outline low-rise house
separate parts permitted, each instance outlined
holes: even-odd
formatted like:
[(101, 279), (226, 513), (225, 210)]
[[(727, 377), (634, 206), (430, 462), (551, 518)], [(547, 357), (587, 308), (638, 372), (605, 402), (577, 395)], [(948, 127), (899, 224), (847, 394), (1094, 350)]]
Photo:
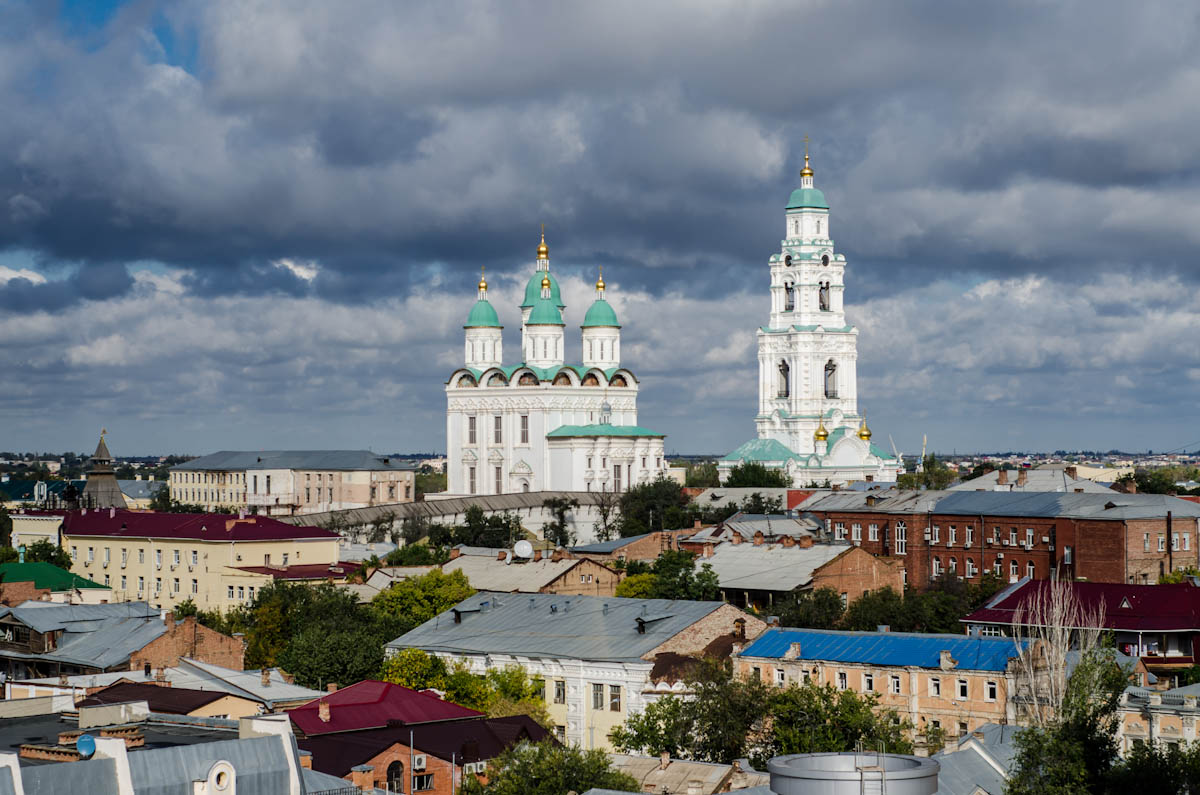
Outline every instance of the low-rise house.
[(681, 548), (680, 541), (703, 528), (699, 527), (680, 530), (660, 531), (633, 536), (623, 537), (576, 546), (571, 549), (572, 555), (602, 563), (621, 561), (652, 561), (664, 552)]
[(612, 767), (633, 777), (640, 785), (640, 793), (691, 793), (695, 795), (712, 795), (769, 784), (769, 774), (745, 769), (738, 760), (730, 764), (722, 764), (674, 759), (665, 754), (660, 757), (650, 757), (616, 753), (608, 755)]
[(113, 601), (112, 589), (46, 562), (10, 562), (0, 565), (0, 604), (12, 606), (31, 600), (75, 604), (101, 604)]
[(515, 558), (510, 550), (494, 550), (488, 555), (461, 554), (461, 548), (451, 550), (452, 559), (442, 566), (442, 571), (449, 573), (456, 571), (463, 573), (474, 588), (482, 590), (519, 593), (574, 594), (598, 596), (612, 596), (621, 578), (620, 573), (594, 561), (582, 558), (573, 558), (558, 553), (543, 557), (541, 550), (535, 550), (532, 559)]
[(949, 487), (949, 491), (1035, 492), (1086, 493), (1096, 493), (1113, 494), (1112, 490), (1107, 486), (1086, 478), (1080, 477), (1075, 467), (1068, 466), (1059, 468), (1021, 469), (1012, 471), (1002, 470), (993, 470), (978, 477), (960, 482)]
[[(1169, 677), (1195, 664), (1200, 657), (1200, 588), (1190, 580), (1180, 584), (1143, 585), (1073, 582), (1068, 584), (1085, 615), (1103, 615), (1103, 628), (1112, 631), (1118, 652), (1129, 657), (1140, 658), (1146, 669), (1160, 678)], [(1042, 580), (1023, 580), (996, 594), (980, 608), (961, 620), (969, 632), (997, 636), (1010, 636), (1017, 630), (1012, 626), (1018, 609), (1054, 584)]]
[(386, 650), (389, 655), (406, 648), (418, 648), (447, 660), (463, 660), (472, 671), (481, 674), (491, 667), (518, 664), (546, 684), (546, 703), (560, 740), (588, 748), (610, 749), (610, 732), (663, 692), (674, 692), (683, 686), (651, 675), (659, 661), (702, 657), (711, 646), (727, 653), (733, 644), (757, 636), (766, 626), (761, 620), (725, 603), (543, 594), (518, 595), (480, 592), (388, 644)]
[(781, 514), (749, 514), (739, 512), (719, 524), (701, 529), (681, 541), (681, 548), (701, 554), (707, 549), (724, 542), (732, 543), (771, 544), (788, 542), (795, 545), (811, 543), (824, 536), (823, 523), (810, 517)]
[(849, 605), (866, 593), (884, 588), (890, 588), (898, 593), (903, 593), (904, 586), (901, 562), (895, 558), (875, 556), (857, 546), (852, 546), (841, 554), (813, 570), (810, 588), (814, 590), (825, 588), (838, 592), (844, 604)]
[(136, 600), (167, 608), (190, 599), (200, 610), (223, 610), (253, 601), (257, 590), (274, 581), (276, 573), (285, 574), (290, 566), (303, 566), (304, 578), (323, 579), (340, 576), (329, 567), (337, 568), (339, 535), (323, 528), (298, 526), (263, 516), (140, 512), (114, 509), (84, 510), (67, 512), (63, 518), (62, 543), (72, 557), (72, 571), (112, 586), (116, 601)]
[(100, 689), (76, 703), (77, 708), (137, 702), (145, 702), (148, 710), (155, 713), (233, 719), (259, 714), (261, 705), (255, 701), (228, 693), (212, 690), (202, 690), (170, 686), (165, 684), (122, 682)]
[(348, 780), (359, 786), (369, 785), (392, 792), (429, 792), (439, 795), (454, 795), (466, 774), (485, 774), (487, 761), (518, 742), (543, 740), (549, 733), (526, 715), (488, 719), (485, 714), (445, 701), (430, 692), (420, 692), (389, 683), (368, 680), (325, 695), (315, 701), (288, 711), (301, 748), (311, 753), (313, 769)]
[(933, 757), (940, 765), (938, 776), (938, 795), (1003, 795), (1016, 752), (1014, 737), (1019, 728), (1015, 726), (990, 723), (979, 727), (961, 738), (949, 738), (942, 750)]
[(260, 704), (262, 712), (276, 712), (304, 704), (322, 696), (323, 692), (296, 685), (292, 676), (278, 668), (267, 668), (255, 670), (239, 670), (184, 657), (176, 665), (137, 671), (116, 671), (55, 677), (10, 680), (5, 681), (5, 700), (67, 695), (76, 701), (114, 684), (125, 683), (153, 683), (160, 686), (201, 690), (230, 694)]
[(735, 671), (779, 686), (810, 681), (842, 690), (877, 694), (880, 707), (894, 709), (901, 718), (909, 721), (918, 735), (937, 727), (953, 736), (964, 734), (990, 722), (1007, 724), (1016, 722), (1016, 706), (1011, 696), (1015, 678), (1014, 659), (1027, 642), (1003, 638), (956, 635), (879, 632), (852, 632), (771, 628), (735, 656)]
[(0, 609), (0, 668), (10, 680), (112, 671), (149, 670), (177, 665), (182, 656), (191, 656), (238, 668), (242, 666), (245, 645), (241, 639), (229, 637), (198, 624), (193, 615), (176, 624), (171, 613), (162, 619), (159, 611), (144, 603), (68, 605), (34, 601)]
[(805, 536), (798, 545), (787, 536), (785, 543), (722, 543), (706, 549), (699, 562), (710, 566), (718, 579), (723, 599), (738, 606), (759, 609), (767, 609), (799, 591), (811, 587), (814, 570), (852, 549), (846, 544), (813, 544), (811, 537)]

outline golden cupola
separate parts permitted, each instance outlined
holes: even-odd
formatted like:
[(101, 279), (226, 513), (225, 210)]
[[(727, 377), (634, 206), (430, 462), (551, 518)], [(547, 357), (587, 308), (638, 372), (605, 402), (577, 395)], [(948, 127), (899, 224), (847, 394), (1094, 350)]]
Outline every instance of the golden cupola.
[(864, 441), (869, 442), (872, 436), (872, 433), (867, 425), (864, 417), (857, 432), (858, 438)]
[(542, 260), (548, 260), (548, 247), (545, 241), (544, 230), (544, 224), (542, 228), (540, 243), (537, 248), (537, 259)]
[(823, 442), (827, 441), (829, 437), (829, 433), (825, 427), (822, 419), (819, 424), (819, 426), (814, 433), (814, 441)]

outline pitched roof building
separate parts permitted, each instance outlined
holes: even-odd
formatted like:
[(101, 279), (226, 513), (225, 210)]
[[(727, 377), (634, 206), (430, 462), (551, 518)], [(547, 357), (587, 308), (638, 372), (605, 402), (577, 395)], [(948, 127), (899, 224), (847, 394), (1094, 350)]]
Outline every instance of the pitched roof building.
[(661, 693), (682, 689), (678, 682), (652, 681), (651, 672), (659, 658), (699, 658), (721, 639), (726, 655), (732, 642), (754, 637), (766, 627), (763, 622), (725, 603), (543, 594), (520, 595), (480, 592), (386, 645), (389, 654), (404, 648), (418, 648), (448, 660), (463, 659), (477, 674), (497, 665), (519, 664), (547, 684), (546, 701), (560, 739), (590, 748), (608, 748), (610, 731)]
[(155, 713), (234, 719), (258, 714), (259, 704), (255, 701), (216, 690), (202, 690), (148, 683), (121, 682), (96, 691), (77, 703), (76, 707), (98, 706), (136, 702), (146, 702), (148, 710)]
[(441, 567), (444, 572), (461, 571), (468, 579), (474, 588), (491, 591), (521, 593), (575, 594), (598, 596), (612, 596), (621, 577), (618, 572), (592, 560), (558, 556), (542, 557), (540, 551), (535, 551), (533, 560), (514, 559), (507, 550), (492, 550), (488, 555), (457, 555)]
[(100, 509), (105, 508), (126, 508), (126, 503), (115, 475), (115, 471), (112, 466), (114, 460), (107, 447), (105, 439), (106, 432), (102, 431), (96, 450), (89, 460), (89, 468), (87, 472), (87, 481), (80, 498), (81, 506)]

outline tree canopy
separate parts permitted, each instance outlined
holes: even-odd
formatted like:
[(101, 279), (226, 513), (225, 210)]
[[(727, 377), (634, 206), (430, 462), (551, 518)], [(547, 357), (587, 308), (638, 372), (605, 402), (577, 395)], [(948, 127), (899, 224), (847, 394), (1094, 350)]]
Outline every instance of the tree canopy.
[(760, 463), (748, 461), (734, 466), (722, 485), (728, 488), (744, 488), (748, 487), (773, 488), (787, 488), (792, 486), (791, 478), (782, 470), (769, 468)]
[(414, 648), (407, 648), (393, 655), (384, 662), (380, 675), (383, 680), (417, 690), (434, 689), (443, 693), (446, 700), (482, 712), (492, 717), (503, 717), (519, 714), (529, 715), (547, 728), (553, 724), (545, 705), (545, 686), (543, 680), (530, 677), (525, 669), (519, 665), (491, 668), (483, 676), (472, 673), (461, 660), (449, 666), (440, 658)]
[(944, 489), (957, 479), (958, 473), (939, 460), (932, 454), (928, 454), (923, 461), (921, 472), (904, 473), (897, 477), (897, 486), (902, 489)]
[(458, 570), (446, 573), (437, 568), (424, 575), (398, 581), (374, 597), (370, 604), (371, 610), (379, 615), (403, 620), (417, 626), (441, 613), (475, 593), (464, 573)]
[(628, 576), (617, 586), (616, 596), (631, 598), (649, 598), (706, 601), (717, 600), (720, 596), (719, 582), (710, 565), (706, 563), (697, 568), (694, 554), (684, 550), (665, 550), (648, 568), (644, 563), (634, 562), (627, 565)]
[(687, 510), (688, 499), (678, 483), (663, 476), (651, 482), (632, 486), (621, 494), (619, 505), (620, 510), (619, 533), (622, 537), (639, 535), (656, 530), (681, 528), (691, 523)]
[(563, 745), (549, 739), (536, 743), (522, 743), (510, 748), (491, 760), (488, 765), (488, 784), (482, 784), (478, 777), (470, 776), (463, 783), (461, 791), (464, 795), (562, 795), (569, 792), (582, 793), (594, 788), (631, 792), (641, 791), (638, 782), (631, 776), (613, 768), (608, 755), (600, 749), (584, 750), (574, 745)]

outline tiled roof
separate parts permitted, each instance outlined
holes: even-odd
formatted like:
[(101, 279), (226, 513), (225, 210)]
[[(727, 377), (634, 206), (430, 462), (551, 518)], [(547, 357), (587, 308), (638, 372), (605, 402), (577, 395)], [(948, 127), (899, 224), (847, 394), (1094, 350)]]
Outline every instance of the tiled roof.
[(8, 583), (21, 582), (33, 582), (35, 588), (46, 588), (53, 592), (63, 592), (75, 589), (109, 589), (105, 586), (46, 562), (10, 562), (0, 565), (0, 582)]
[[(291, 721), (307, 736), (381, 728), (398, 723), (407, 727), (436, 722), (482, 717), (482, 713), (445, 701), (437, 696), (381, 681), (365, 680), (288, 711)], [(329, 704), (330, 719), (327, 723), (319, 718), (320, 703)]]
[(96, 692), (79, 702), (76, 706), (94, 706), (124, 703), (134, 701), (146, 701), (151, 712), (186, 715), (199, 708), (227, 696), (227, 692), (207, 691), (145, 683), (117, 683)]
[(118, 510), (71, 511), (65, 518), (63, 533), (68, 536), (192, 539), (225, 542), (297, 539), (337, 539), (339, 534), (316, 527), (297, 526), (264, 516), (239, 516), (222, 514), (193, 514), (142, 512)]
[(1017, 641), (1010, 638), (970, 637), (963, 635), (878, 632), (848, 632), (802, 629), (769, 629), (741, 653), (745, 657), (782, 658), (795, 642), (801, 646), (798, 659), (889, 666), (906, 666), (939, 669), (941, 651), (948, 651), (957, 662), (956, 670), (1005, 671), (1010, 659), (1018, 655)]
[[(413, 648), (459, 654), (494, 653), (611, 661), (639, 661), (650, 651), (723, 606), (723, 602), (707, 602), (543, 594), (518, 595), (480, 592), (386, 645), (393, 649)], [(644, 633), (638, 633), (639, 618), (645, 621)], [(456, 624), (454, 616), (456, 610), (461, 620)]]
[[(1153, 585), (1117, 584), (1087, 582), (1070, 582), (1069, 586), (1085, 611), (1091, 613), (1103, 608), (1105, 628), (1117, 630), (1140, 631), (1171, 631), (1200, 630), (1200, 588), (1189, 583)], [(1016, 609), (1026, 600), (1053, 584), (1049, 581), (1024, 579), (1000, 592), (982, 607), (962, 620), (963, 624), (1011, 624)]]
[(172, 467), (172, 471), (213, 471), (282, 469), (350, 471), (367, 470), (415, 470), (415, 465), (409, 461), (377, 454), (367, 450), (268, 450), (264, 451), (219, 451)]

